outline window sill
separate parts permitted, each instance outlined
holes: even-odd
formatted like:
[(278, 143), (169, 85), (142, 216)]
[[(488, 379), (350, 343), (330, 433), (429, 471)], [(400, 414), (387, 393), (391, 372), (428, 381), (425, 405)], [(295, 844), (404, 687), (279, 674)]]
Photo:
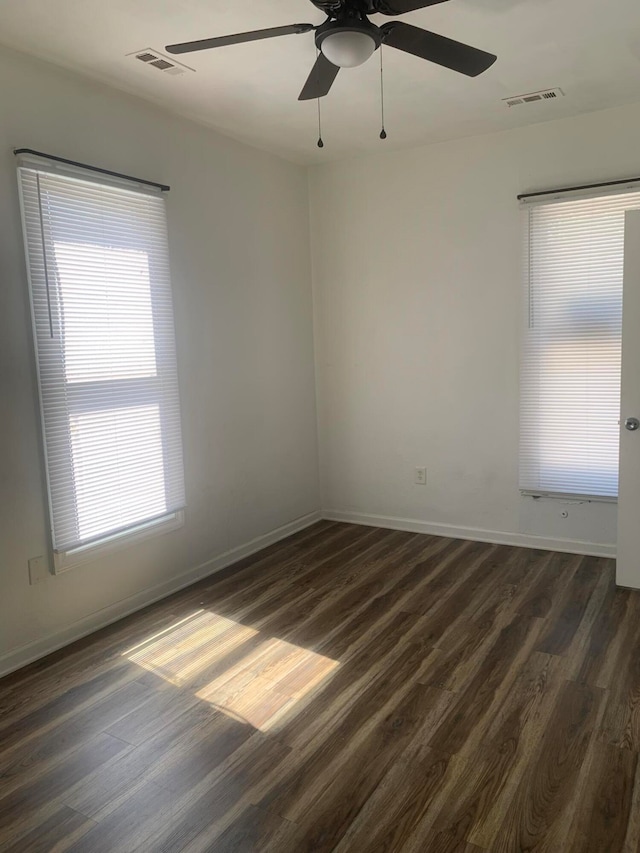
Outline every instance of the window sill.
[(178, 511), (162, 518), (142, 524), (123, 532), (66, 552), (53, 552), (54, 574), (60, 574), (81, 565), (86, 564), (110, 553), (120, 550), (140, 541), (176, 530), (184, 525), (184, 511)]
[(565, 501), (571, 501), (583, 503), (590, 502), (617, 503), (619, 497), (615, 496), (603, 496), (541, 491), (527, 490), (521, 489), (520, 492), (523, 497), (531, 497), (535, 499), (544, 498), (558, 499)]

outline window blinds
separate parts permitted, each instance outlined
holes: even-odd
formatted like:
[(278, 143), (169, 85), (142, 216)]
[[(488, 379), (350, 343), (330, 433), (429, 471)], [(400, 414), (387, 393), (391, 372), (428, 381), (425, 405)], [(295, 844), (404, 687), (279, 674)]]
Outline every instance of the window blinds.
[(521, 416), (520, 489), (536, 494), (562, 494), (615, 499), (618, 487), (618, 467), (623, 267), (625, 210), (640, 206), (640, 191), (559, 199), (524, 205), (527, 231), (526, 250), (526, 324), (521, 376)]
[(164, 201), (162, 196), (116, 184), (104, 184), (26, 164), (18, 168), (38, 368), (54, 551), (66, 552), (176, 513), (185, 504), (179, 402)]

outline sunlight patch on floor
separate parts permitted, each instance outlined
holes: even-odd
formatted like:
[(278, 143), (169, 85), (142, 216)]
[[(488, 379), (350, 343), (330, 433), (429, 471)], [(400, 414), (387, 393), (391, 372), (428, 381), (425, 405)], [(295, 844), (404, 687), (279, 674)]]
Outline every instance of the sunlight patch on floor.
[(339, 667), (339, 662), (277, 638), (260, 638), (260, 632), (222, 616), (202, 609), (122, 653), (133, 663), (177, 686), (193, 689), (197, 697), (209, 703), (232, 718), (245, 722), (262, 731), (269, 731), (286, 717), (299, 702), (328, 678)]
[(128, 659), (177, 686), (188, 686), (193, 678), (205, 669), (228, 656), (239, 646), (256, 636), (258, 632), (226, 618), (204, 610), (200, 610), (124, 653)]

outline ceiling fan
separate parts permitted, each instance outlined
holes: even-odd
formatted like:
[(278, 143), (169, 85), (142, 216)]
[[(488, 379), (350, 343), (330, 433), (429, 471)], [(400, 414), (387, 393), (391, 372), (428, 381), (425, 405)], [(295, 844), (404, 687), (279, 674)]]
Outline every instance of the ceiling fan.
[(317, 99), (327, 95), (341, 67), (354, 67), (365, 63), (381, 45), (392, 47), (472, 77), (476, 76), (489, 68), (497, 60), (497, 56), (400, 21), (392, 21), (376, 27), (367, 17), (377, 13), (390, 16), (395, 16), (441, 3), (447, 0), (309, 0), (328, 17), (319, 27), (312, 24), (295, 24), (170, 45), (165, 48), (169, 54), (180, 54), (292, 34), (300, 34), (315, 31), (315, 42), (319, 52), (315, 65), (299, 96), (299, 100)]

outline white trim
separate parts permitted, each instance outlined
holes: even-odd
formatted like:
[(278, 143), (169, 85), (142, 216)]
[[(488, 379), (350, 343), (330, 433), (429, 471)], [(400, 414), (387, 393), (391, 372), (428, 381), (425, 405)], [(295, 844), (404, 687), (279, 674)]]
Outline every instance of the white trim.
[(478, 528), (460, 527), (444, 523), (437, 523), (405, 518), (336, 510), (323, 510), (322, 517), (327, 520), (405, 531), (498, 544), (611, 558), (615, 558), (616, 553), (615, 545), (604, 543), (593, 543), (576, 540), (555, 539), (528, 534), (494, 531)]
[(176, 577), (106, 607), (74, 623), (65, 629), (20, 647), (0, 656), (0, 677), (23, 667), (129, 615), (228, 567), (236, 562), (302, 530), (321, 520), (322, 516), (318, 510), (299, 518), (230, 550)]
[(54, 574), (59, 574), (81, 565), (91, 562), (107, 554), (129, 546), (136, 542), (173, 531), (184, 525), (184, 511), (181, 510), (148, 522), (144, 522), (126, 530), (105, 537), (90, 544), (84, 545), (65, 552), (53, 552)]
[(520, 489), (521, 495), (525, 497), (540, 498), (547, 498), (573, 501), (581, 503), (618, 503), (618, 496), (603, 496), (564, 492), (553, 492), (538, 490)]
[(618, 496), (608, 495), (582, 495), (571, 492), (544, 492), (538, 489), (520, 489), (520, 493), (523, 498), (548, 498), (557, 499), (563, 501), (574, 501), (577, 503), (585, 503), (590, 504), (594, 503), (609, 504), (618, 504)]

